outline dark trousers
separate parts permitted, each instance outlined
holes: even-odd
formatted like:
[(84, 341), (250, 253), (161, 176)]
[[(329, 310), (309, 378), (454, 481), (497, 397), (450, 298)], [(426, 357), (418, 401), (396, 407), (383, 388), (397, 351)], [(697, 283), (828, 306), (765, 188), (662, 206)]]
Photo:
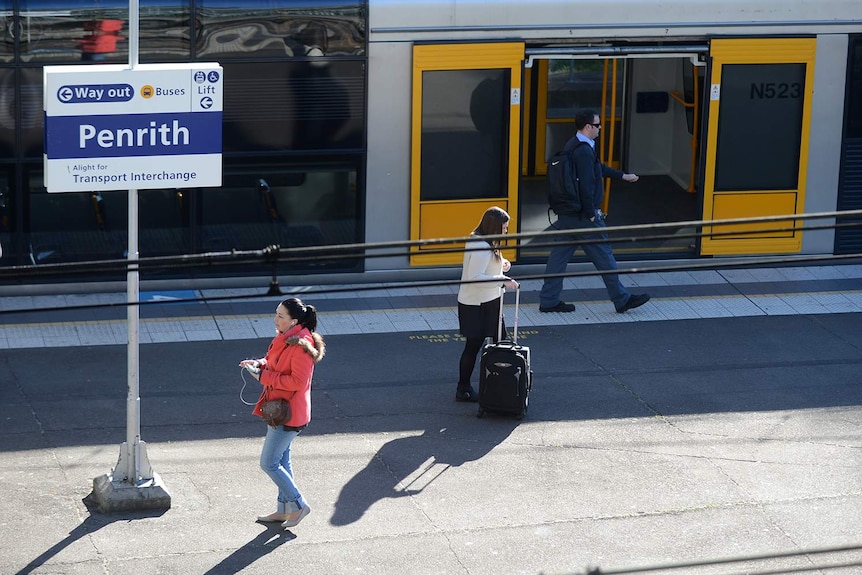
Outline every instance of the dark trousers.
[[(589, 259), (598, 270), (602, 271), (619, 269), (604, 229), (604, 221), (598, 218), (593, 222), (581, 217), (562, 215), (558, 217), (556, 228), (561, 229), (596, 229), (596, 233), (575, 236), (571, 238), (560, 237), (556, 240), (562, 244), (551, 249), (546, 266), (545, 274), (560, 274), (566, 271), (566, 267), (577, 248), (581, 247)], [(632, 295), (621, 283), (618, 274), (604, 274), (601, 276), (611, 300), (617, 309), (623, 307)], [(558, 304), (563, 286), (563, 277), (545, 278), (540, 295), (540, 307), (552, 307)], [(574, 244), (573, 239), (605, 240), (597, 243)]]

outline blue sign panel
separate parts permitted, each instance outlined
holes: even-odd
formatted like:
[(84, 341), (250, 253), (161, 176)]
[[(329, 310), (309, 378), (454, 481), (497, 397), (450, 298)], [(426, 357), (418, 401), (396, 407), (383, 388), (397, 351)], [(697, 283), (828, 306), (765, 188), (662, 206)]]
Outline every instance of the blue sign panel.
[(95, 158), (110, 158), (202, 154), (221, 154), (221, 112), (192, 112), (137, 115), (55, 116), (46, 124), (46, 155), (52, 159)]
[(222, 174), (221, 152), (223, 111), (223, 70), (217, 63), (196, 62), (187, 64), (144, 64), (131, 67), (121, 65), (47, 66), (43, 67), (45, 152), (44, 159), (45, 188), (50, 192), (86, 192), (128, 189), (149, 189), (221, 186)]
[(103, 85), (95, 84), (93, 85), (66, 85), (62, 86), (58, 89), (57, 96), (58, 101), (64, 103), (93, 103), (124, 102), (130, 101), (134, 96), (135, 90), (130, 84), (105, 84)]

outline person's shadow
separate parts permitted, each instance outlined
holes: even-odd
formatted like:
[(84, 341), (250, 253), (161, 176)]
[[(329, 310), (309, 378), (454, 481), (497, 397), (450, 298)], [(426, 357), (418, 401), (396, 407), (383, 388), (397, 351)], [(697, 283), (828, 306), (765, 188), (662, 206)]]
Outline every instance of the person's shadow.
[(447, 428), (426, 429), (421, 435), (397, 438), (383, 445), (370, 460), (367, 465), (344, 485), (335, 503), (335, 511), (329, 522), (335, 526), (343, 526), (358, 521), (375, 502), (388, 498), (398, 498), (420, 493), (448, 469), (482, 458), (509, 436), (519, 422), (507, 417), (491, 416), (480, 421), (475, 419), (477, 426), (465, 426), (453, 433)]
[[(98, 512), (98, 505), (92, 493), (82, 499), (90, 514), (81, 524), (70, 532), (67, 537), (55, 544), (18, 571), (15, 575), (28, 575), (36, 571), (52, 558), (56, 556), (76, 541), (93, 533), (106, 526), (118, 521), (127, 522), (139, 519), (160, 517), (168, 510), (154, 510), (124, 513), (113, 513), (105, 514)], [(295, 534), (288, 530), (282, 530), (279, 523), (265, 524), (265, 530), (208, 570), (202, 575), (232, 575), (240, 572), (260, 558), (266, 555), (283, 544), (296, 538)]]
[(265, 530), (208, 570), (202, 575), (231, 575), (242, 572), (246, 568), (257, 560), (271, 552), (283, 544), (297, 538), (290, 530), (282, 530), (279, 523), (267, 524)]

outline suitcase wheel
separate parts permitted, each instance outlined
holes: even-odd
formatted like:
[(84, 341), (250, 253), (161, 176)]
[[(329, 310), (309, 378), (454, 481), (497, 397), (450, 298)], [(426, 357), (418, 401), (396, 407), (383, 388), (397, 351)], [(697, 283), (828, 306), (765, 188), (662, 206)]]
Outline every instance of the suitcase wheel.
[(484, 418), (486, 412), (485, 411), (483, 408), (479, 408), (476, 415), (478, 419), (479, 418)]

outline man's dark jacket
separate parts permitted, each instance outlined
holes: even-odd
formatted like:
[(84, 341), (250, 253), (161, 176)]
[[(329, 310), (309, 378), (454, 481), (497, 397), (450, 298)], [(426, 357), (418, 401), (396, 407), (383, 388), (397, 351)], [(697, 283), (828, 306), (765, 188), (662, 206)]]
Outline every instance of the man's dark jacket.
[(621, 179), (624, 172), (601, 164), (593, 147), (586, 143), (578, 145), (581, 141), (575, 135), (564, 145), (564, 151), (573, 152), (574, 162), (577, 176), (576, 185), (579, 191), (582, 208), (581, 215), (589, 219), (594, 215), (596, 210), (602, 206), (604, 195), (603, 177)]

